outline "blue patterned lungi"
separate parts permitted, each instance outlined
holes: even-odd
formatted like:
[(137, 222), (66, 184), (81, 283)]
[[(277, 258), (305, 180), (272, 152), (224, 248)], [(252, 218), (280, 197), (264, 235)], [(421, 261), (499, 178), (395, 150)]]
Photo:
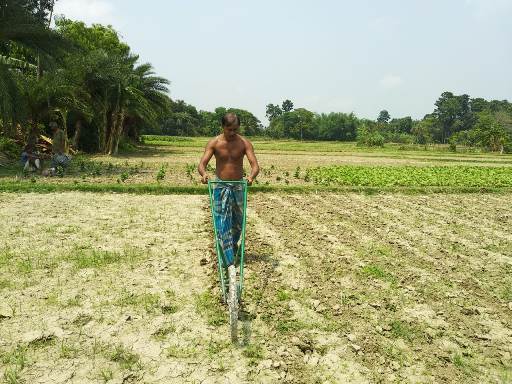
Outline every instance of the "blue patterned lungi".
[(238, 244), (241, 234), (243, 215), (243, 184), (213, 183), (213, 193), (214, 219), (217, 232), (217, 236), (223, 251), (225, 267), (233, 264), (236, 253), (238, 249)]

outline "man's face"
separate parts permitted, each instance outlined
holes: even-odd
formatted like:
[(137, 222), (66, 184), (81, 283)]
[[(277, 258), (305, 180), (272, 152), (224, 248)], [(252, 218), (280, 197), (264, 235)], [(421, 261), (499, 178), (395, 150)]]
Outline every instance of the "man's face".
[(239, 129), (239, 125), (235, 123), (227, 127), (226, 125), (224, 128), (224, 134), (226, 138), (234, 138), (237, 133), (238, 133)]

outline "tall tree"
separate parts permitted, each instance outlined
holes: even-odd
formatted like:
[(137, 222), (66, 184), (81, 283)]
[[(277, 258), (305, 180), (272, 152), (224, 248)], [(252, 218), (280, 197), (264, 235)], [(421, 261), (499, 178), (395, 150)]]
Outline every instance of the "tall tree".
[[(164, 134), (180, 136), (195, 136), (204, 134), (209, 136), (209, 132), (213, 129), (213, 121), (217, 121), (217, 117), (214, 112), (207, 116), (197, 111), (197, 109), (193, 106), (188, 104), (182, 100), (171, 100), (169, 103), (170, 107), (164, 115), (164, 120), (162, 124), (162, 133)], [(215, 124), (217, 129), (219, 124)]]
[(45, 23), (38, 17), (37, 9), (44, 11), (45, 7), (35, 8), (35, 2), (19, 0), (0, 0), (0, 94), (2, 102), (0, 104), (0, 116), (5, 123), (10, 121), (12, 126), (15, 120), (19, 120), (24, 106), (24, 101), (20, 94), (20, 81), (24, 81), (28, 75), (40, 75), (40, 65), (41, 59), (45, 64), (51, 62), (53, 57), (72, 47), (61, 36), (46, 27)]
[(388, 111), (386, 110), (381, 110), (377, 119), (378, 122), (380, 123), (384, 123), (384, 124), (388, 123), (391, 118), (391, 117)]
[(315, 116), (314, 124), (318, 131), (314, 138), (324, 140), (339, 140), (344, 141), (355, 140), (357, 129), (359, 125), (359, 121), (353, 113), (348, 114), (340, 113), (332, 113), (326, 114), (322, 113)]
[(474, 116), (470, 106), (471, 105), (469, 96), (465, 94), (463, 95), (457, 96), (450, 92), (443, 92), (435, 104), (436, 108), (434, 112), (441, 124), (441, 136), (436, 138), (443, 143), (448, 140), (451, 135), (459, 131), (470, 129), (474, 122)]
[(473, 135), (475, 138), (478, 145), (485, 147), (492, 151), (503, 153), (505, 146), (510, 144), (512, 141), (512, 134), (505, 129), (491, 112), (482, 112), (478, 114), (478, 119), (475, 125)]
[(394, 118), (390, 120), (388, 124), (391, 131), (395, 133), (402, 134), (410, 134), (412, 129), (413, 123), (413, 119), (409, 116), (401, 118)]
[(424, 119), (415, 124), (412, 129), (412, 133), (414, 137), (417, 144), (429, 144), (434, 141), (434, 137), (438, 136), (438, 132), (441, 130), (439, 121), (435, 116), (431, 115), (427, 115)]
[(110, 27), (95, 25), (89, 27), (82, 23), (61, 18), (56, 21), (57, 28), (60, 33), (76, 43), (86, 53), (81, 60), (74, 55), (67, 58), (66, 63), (69, 68), (73, 68), (77, 76), (82, 78), (84, 86), (91, 97), (94, 118), (92, 123), (97, 127), (98, 149), (102, 152), (110, 154), (117, 154), (120, 140), (125, 133), (131, 132), (131, 136), (137, 136), (137, 125), (144, 126), (157, 124), (158, 118), (169, 106), (169, 100), (167, 94), (167, 80), (154, 75), (151, 65), (145, 64), (137, 65), (138, 56), (131, 53), (129, 47), (119, 39), (117, 32)]
[(266, 107), (266, 116), (270, 122), (277, 117), (281, 116), (283, 112), (279, 106), (280, 105), (274, 105), (270, 103)]
[(293, 102), (288, 99), (286, 99), (282, 104), (282, 111), (286, 113), (287, 112), (289, 112), (293, 110), (294, 106)]

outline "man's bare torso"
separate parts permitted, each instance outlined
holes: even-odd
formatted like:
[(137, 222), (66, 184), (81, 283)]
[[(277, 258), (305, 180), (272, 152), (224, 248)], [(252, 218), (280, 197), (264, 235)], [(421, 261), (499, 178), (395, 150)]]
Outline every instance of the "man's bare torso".
[(216, 176), (223, 180), (238, 180), (243, 178), (243, 159), (246, 152), (246, 140), (239, 135), (236, 135), (232, 140), (226, 140), (223, 134), (216, 136), (213, 144), (214, 150), (214, 154), (216, 161)]
[(207, 143), (204, 153), (198, 165), (198, 171), (201, 176), (201, 183), (207, 183), (209, 178), (206, 168), (212, 156), (216, 157), (216, 176), (223, 180), (239, 180), (244, 177), (243, 160), (246, 155), (252, 171), (247, 176), (247, 181), (248, 185), (252, 185), (252, 183), (258, 174), (260, 169), (255, 155), (253, 146), (251, 142), (238, 134), (237, 132), (240, 127), (239, 120), (235, 114), (227, 113), (227, 121), (223, 121), (223, 134), (218, 135)]

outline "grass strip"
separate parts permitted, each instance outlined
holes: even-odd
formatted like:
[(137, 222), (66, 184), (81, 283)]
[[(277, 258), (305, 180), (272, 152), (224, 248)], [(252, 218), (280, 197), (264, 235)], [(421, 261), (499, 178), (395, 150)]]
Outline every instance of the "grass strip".
[[(99, 184), (87, 183), (47, 183), (24, 181), (0, 181), (0, 192), (38, 193), (66, 192), (71, 191), (105, 193), (150, 194), (158, 195), (171, 194), (204, 195), (208, 194), (207, 186), (202, 185), (195, 185), (191, 186), (181, 185), (141, 184), (111, 184), (103, 183)], [(512, 193), (512, 187), (483, 187), (461, 186), (415, 186), (411, 187), (391, 186), (335, 186), (313, 185), (281, 186), (264, 186), (256, 185), (250, 187), (249, 191), (261, 193), (320, 193), (324, 192), (347, 193), (353, 192), (367, 194), (390, 193), (413, 194), (452, 193)]]

